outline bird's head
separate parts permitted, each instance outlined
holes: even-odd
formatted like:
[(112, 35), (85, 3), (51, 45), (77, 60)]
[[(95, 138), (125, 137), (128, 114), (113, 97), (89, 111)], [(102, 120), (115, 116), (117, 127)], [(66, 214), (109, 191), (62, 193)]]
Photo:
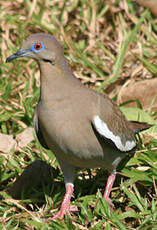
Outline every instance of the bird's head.
[(32, 58), (40, 62), (41, 61), (49, 62), (53, 64), (58, 58), (63, 56), (63, 51), (60, 45), (56, 39), (52, 36), (48, 34), (41, 33), (37, 33), (37, 34), (30, 35), (24, 42), (22, 48), (17, 52), (10, 56), (6, 59), (6, 62), (9, 62), (13, 60), (14, 59), (22, 57), (27, 57)]

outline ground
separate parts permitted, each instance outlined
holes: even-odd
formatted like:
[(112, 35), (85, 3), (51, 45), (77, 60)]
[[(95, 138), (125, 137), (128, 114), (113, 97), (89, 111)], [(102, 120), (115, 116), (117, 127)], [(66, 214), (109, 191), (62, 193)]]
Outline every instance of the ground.
[[(72, 205), (77, 205), (79, 211), (73, 213), (72, 221), (67, 215), (64, 220), (56, 222), (52, 221), (46, 222), (47, 218), (58, 211), (65, 191), (62, 174), (57, 161), (52, 153), (42, 148), (32, 132), (32, 116), (39, 97), (39, 70), (35, 61), (24, 59), (16, 60), (12, 63), (5, 63), (6, 58), (19, 49), (24, 39), (32, 33), (43, 32), (52, 34), (59, 40), (64, 48), (65, 55), (75, 75), (87, 86), (103, 93), (107, 93), (121, 108), (128, 119), (138, 120), (155, 124), (157, 119), (156, 105), (157, 71), (156, 51), (157, 47), (156, 5), (150, 7), (147, 0), (132, 1), (128, 0), (117, 1), (107, 0), (68, 0), (43, 1), (39, 0), (22, 0), (10, 1), (0, 1), (0, 17), (1, 27), (0, 34), (1, 70), (0, 93), (0, 165), (1, 172), (0, 177), (1, 181), (0, 190), (1, 197), (0, 214), (0, 228), (9, 230), (16, 229), (93, 229), (157, 229), (157, 186), (157, 131), (155, 127), (141, 136), (136, 154), (118, 174), (111, 196), (115, 205), (116, 210), (112, 213), (102, 197), (108, 175), (103, 170), (97, 169), (81, 171), (76, 181), (75, 196), (72, 201)], [(145, 8), (142, 5), (151, 9)]]

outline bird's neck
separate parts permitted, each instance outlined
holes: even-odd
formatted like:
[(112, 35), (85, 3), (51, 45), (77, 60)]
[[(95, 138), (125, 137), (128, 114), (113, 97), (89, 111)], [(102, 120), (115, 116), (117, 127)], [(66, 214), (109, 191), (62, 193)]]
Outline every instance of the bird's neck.
[(56, 100), (58, 98), (62, 98), (66, 96), (66, 93), (68, 93), (70, 89), (70, 85), (72, 88), (74, 84), (75, 85), (78, 84), (78, 80), (74, 77), (70, 68), (66, 62), (64, 63), (56, 64), (52, 65), (51, 63), (47, 62), (41, 62), (40, 64), (39, 62), (40, 70), (40, 74), (41, 100), (46, 101), (52, 100)]

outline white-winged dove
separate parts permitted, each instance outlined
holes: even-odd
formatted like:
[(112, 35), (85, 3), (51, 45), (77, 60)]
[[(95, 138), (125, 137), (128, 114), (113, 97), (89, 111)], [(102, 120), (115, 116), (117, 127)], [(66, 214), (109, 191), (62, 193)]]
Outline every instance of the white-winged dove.
[(106, 96), (100, 94), (84, 86), (73, 74), (64, 56), (63, 49), (55, 38), (50, 35), (42, 33), (37, 33), (28, 37), (24, 43), (21, 50), (7, 58), (6, 62), (9, 62), (16, 58), (25, 57), (29, 57), (37, 60), (40, 69), (41, 89), (41, 93), (40, 100), (37, 106), (34, 117), (34, 124), (37, 135), (42, 145), (52, 150), (59, 162), (64, 175), (64, 179), (66, 188), (66, 192), (59, 212), (57, 213), (56, 218), (63, 219), (66, 212), (71, 217), (70, 208), (70, 200), (74, 190), (74, 180), (76, 171), (85, 168), (91, 168), (100, 167), (107, 170), (110, 174), (108, 178), (107, 183), (103, 197), (112, 208), (113, 205), (109, 197), (116, 174), (116, 169), (124, 158), (133, 154), (136, 148), (136, 144), (135, 133), (150, 127), (141, 123), (141, 128), (136, 128), (136, 124), (127, 121), (122, 113), (116, 104)]

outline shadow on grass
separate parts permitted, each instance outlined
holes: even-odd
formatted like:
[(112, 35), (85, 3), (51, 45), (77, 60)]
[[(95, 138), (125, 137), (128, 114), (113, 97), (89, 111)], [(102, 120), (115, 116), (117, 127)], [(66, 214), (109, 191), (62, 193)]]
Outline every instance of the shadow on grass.
[[(44, 193), (49, 196), (54, 197), (52, 196), (59, 192), (63, 197), (64, 193), (64, 182), (58, 176), (60, 173), (59, 169), (55, 169), (44, 161), (40, 160), (36, 160), (25, 168), (23, 172), (16, 180), (7, 190), (6, 192), (15, 199), (20, 199), (18, 200), (27, 199), (31, 199), (33, 200), (40, 197), (40, 201), (45, 198)], [(84, 196), (94, 194), (96, 194), (98, 188), (104, 190), (107, 178), (107, 174), (104, 170), (98, 169), (93, 169), (93, 171), (90, 170), (86, 171), (81, 171), (76, 178), (75, 183), (75, 199), (80, 196)], [(93, 174), (94, 171), (94, 176)]]
[(56, 174), (55, 169), (45, 162), (41, 160), (35, 160), (35, 161), (25, 168), (23, 172), (17, 179), (13, 184), (12, 186), (7, 189), (7, 193), (13, 197), (15, 199), (27, 199), (32, 197), (30, 196), (35, 196), (32, 194), (36, 192), (34, 191), (41, 191), (42, 187), (48, 185), (52, 187), (54, 183), (54, 175)]

